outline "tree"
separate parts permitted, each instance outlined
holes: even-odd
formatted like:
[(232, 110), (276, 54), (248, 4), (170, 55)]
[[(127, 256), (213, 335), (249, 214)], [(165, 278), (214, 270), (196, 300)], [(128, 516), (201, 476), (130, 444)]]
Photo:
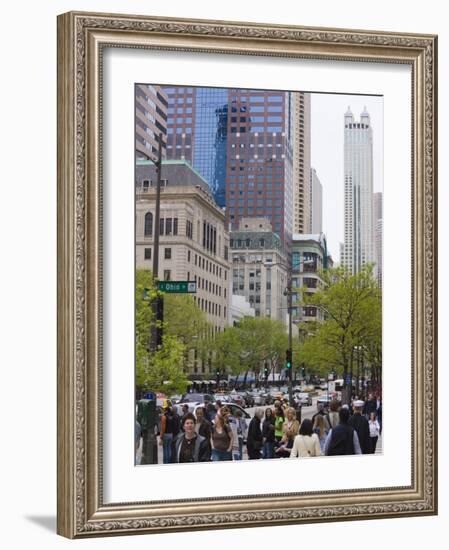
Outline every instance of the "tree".
[(324, 285), (318, 292), (308, 295), (307, 288), (303, 294), (303, 303), (320, 308), (325, 317), (323, 322), (303, 323), (302, 328), (306, 334), (302, 349), (303, 360), (307, 365), (324, 374), (332, 370), (343, 376), (345, 385), (348, 376), (353, 378), (356, 353), (364, 353), (368, 350), (378, 349), (381, 342), (381, 292), (374, 278), (371, 266), (366, 266), (358, 273), (353, 275), (341, 267), (327, 270), (320, 274)]
[[(164, 334), (161, 348), (153, 353), (150, 349), (150, 342), (152, 327), (155, 321), (152, 304), (159, 292), (154, 286), (151, 270), (136, 270), (135, 294), (136, 314), (136, 382), (137, 387), (144, 391), (171, 393), (185, 393), (188, 381), (183, 369), (185, 346), (176, 336), (169, 334)], [(163, 332), (167, 332), (165, 324)]]
[(139, 346), (136, 353), (137, 361), (136, 385), (145, 391), (163, 392), (169, 395), (185, 393), (188, 385), (188, 379), (182, 368), (183, 363), (184, 347), (182, 343), (174, 337), (167, 335), (163, 337), (163, 343), (160, 349), (151, 354), (144, 352)]
[(164, 326), (166, 334), (176, 337), (184, 346), (184, 367), (187, 367), (190, 351), (195, 350), (202, 359), (205, 359), (206, 353), (211, 349), (210, 342), (211, 323), (208, 322), (205, 314), (194, 302), (192, 296), (181, 294), (166, 294), (164, 297)]
[(215, 354), (215, 363), (220, 369), (227, 368), (235, 377), (244, 373), (244, 385), (249, 371), (254, 372), (257, 377), (265, 363), (269, 363), (270, 369), (274, 368), (279, 364), (279, 360), (285, 352), (287, 344), (287, 337), (284, 326), (281, 322), (266, 318), (244, 317), (236, 326), (230, 327), (216, 337), (214, 346)]

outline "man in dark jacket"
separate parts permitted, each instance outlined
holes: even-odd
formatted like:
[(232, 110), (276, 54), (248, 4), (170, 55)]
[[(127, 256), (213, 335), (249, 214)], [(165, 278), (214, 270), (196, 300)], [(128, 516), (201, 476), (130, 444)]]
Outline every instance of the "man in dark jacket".
[(365, 416), (362, 415), (364, 405), (363, 401), (358, 400), (353, 402), (354, 412), (352, 417), (348, 421), (349, 426), (353, 427), (357, 433), (359, 440), (361, 449), (363, 454), (369, 454), (371, 450), (371, 446), (369, 425), (368, 421)]
[(365, 415), (367, 419), (369, 419), (372, 412), (376, 413), (378, 407), (377, 403), (377, 399), (374, 397), (372, 393), (371, 393), (369, 394), (368, 395), (368, 399), (365, 404), (364, 407), (363, 412)]
[(211, 460), (210, 446), (204, 437), (196, 433), (195, 428), (196, 419), (192, 413), (187, 413), (182, 418), (182, 426), (183, 430), (173, 442), (172, 447), (172, 454), (171, 458), (173, 463), (203, 462)]
[(357, 434), (353, 427), (348, 425), (348, 422), (350, 415), (349, 409), (344, 406), (339, 410), (339, 424), (330, 430), (325, 441), (324, 454), (328, 456), (362, 454)]
[(263, 440), (261, 428), (261, 421), (263, 417), (264, 412), (262, 408), (256, 408), (255, 415), (252, 419), (249, 424), (247, 438), (247, 450), (249, 459), (261, 459), (261, 452), (263, 444)]

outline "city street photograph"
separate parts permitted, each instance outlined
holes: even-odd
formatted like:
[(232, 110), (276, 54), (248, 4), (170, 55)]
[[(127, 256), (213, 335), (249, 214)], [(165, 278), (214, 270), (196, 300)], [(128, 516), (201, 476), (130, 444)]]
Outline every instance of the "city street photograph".
[(135, 89), (135, 453), (135, 466), (207, 462), (300, 459), (333, 456), (382, 454), (382, 261), (383, 235), (383, 96), (258, 89), (205, 87), (176, 84), (137, 83)]

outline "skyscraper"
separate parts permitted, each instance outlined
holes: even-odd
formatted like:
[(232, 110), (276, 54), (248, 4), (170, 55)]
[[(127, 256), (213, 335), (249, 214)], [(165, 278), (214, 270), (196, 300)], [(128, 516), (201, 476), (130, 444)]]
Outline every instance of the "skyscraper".
[(303, 234), (312, 232), (311, 227), (311, 184), (310, 179), (311, 157), (311, 98), (309, 93), (296, 92), (291, 94), (291, 125), (293, 137), (293, 200), (294, 204), (293, 225), (294, 227), (293, 232)]
[(162, 154), (165, 159), (167, 127), (167, 96), (161, 87), (155, 85), (137, 84), (135, 87), (135, 106), (136, 110), (135, 114), (136, 128), (136, 158), (145, 160), (157, 158), (158, 148), (158, 136), (162, 132)]
[(308, 232), (310, 224), (310, 99), (309, 94), (281, 91), (165, 86), (168, 104), (167, 133), (167, 159), (177, 159), (189, 161), (209, 184), (217, 204), (226, 209), (226, 221), (236, 230), (242, 217), (267, 217), (282, 239), (288, 241), (295, 227), (297, 232)]
[(323, 190), (322, 185), (314, 168), (311, 168), (310, 173), (310, 211), (311, 213), (310, 234), (318, 234), (322, 233), (322, 217), (323, 205), (322, 200)]
[(375, 262), (374, 247), (373, 198), (373, 145), (372, 130), (369, 113), (365, 109), (361, 114), (360, 121), (356, 122), (349, 107), (344, 116), (344, 241), (343, 254), (341, 259), (342, 265), (353, 273), (357, 273), (365, 264)]
[(383, 229), (383, 195), (380, 191), (373, 194), (374, 221), (375, 243), (375, 274), (380, 287), (382, 284), (382, 251)]

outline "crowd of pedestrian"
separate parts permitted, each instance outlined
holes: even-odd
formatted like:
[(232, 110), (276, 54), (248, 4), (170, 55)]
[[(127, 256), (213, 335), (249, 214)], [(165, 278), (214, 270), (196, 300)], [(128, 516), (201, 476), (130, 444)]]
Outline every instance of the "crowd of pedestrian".
[(343, 405), (337, 400), (331, 401), (328, 407), (321, 405), (311, 419), (306, 418), (300, 422), (297, 410), (288, 406), (286, 402), (276, 401), (273, 408), (256, 408), (253, 418), (248, 422), (239, 410), (233, 415), (230, 407), (219, 402), (196, 408), (194, 414), (190, 412), (187, 405), (183, 406), (179, 415), (174, 407), (165, 406), (161, 419), (160, 443), (163, 453), (163, 463), (175, 463), (242, 460), (245, 443), (248, 459), (295, 458), (375, 453), (377, 442), (382, 429), (381, 401), (370, 393), (366, 402), (355, 398), (350, 405)]

